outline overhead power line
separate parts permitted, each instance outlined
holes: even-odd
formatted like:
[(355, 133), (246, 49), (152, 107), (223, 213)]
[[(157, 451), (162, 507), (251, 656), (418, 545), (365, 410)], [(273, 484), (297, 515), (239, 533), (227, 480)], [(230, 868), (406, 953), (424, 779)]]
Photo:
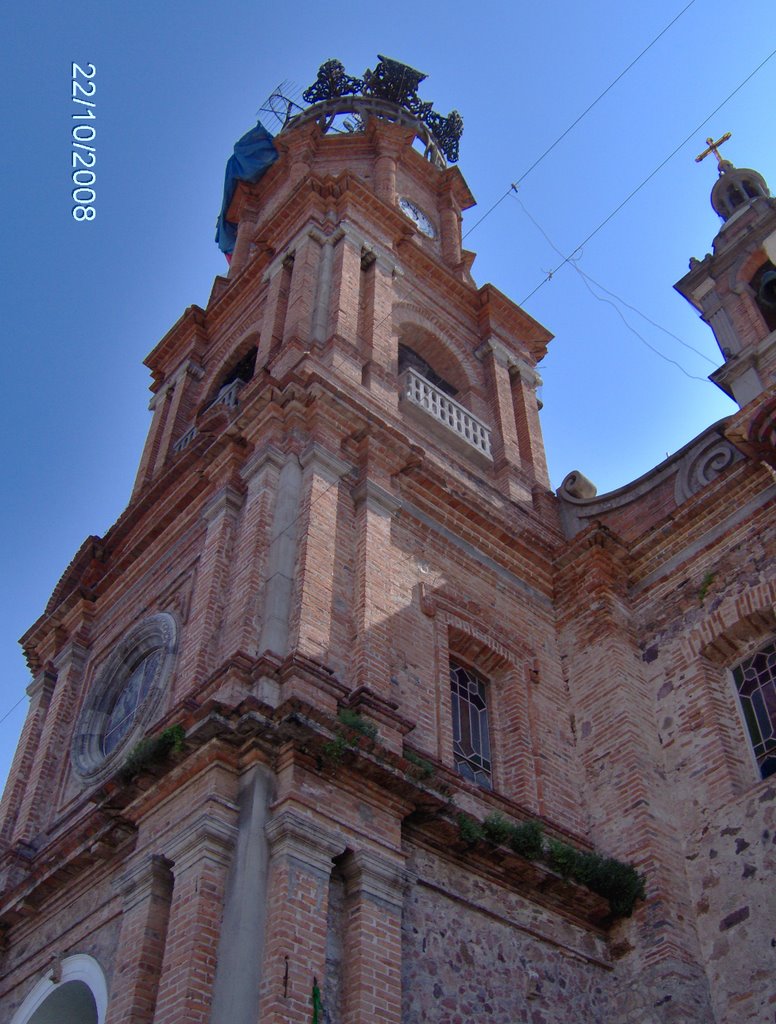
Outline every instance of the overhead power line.
[[(572, 258), (570, 262), (573, 268), (580, 276), (593, 297), (599, 302), (608, 302), (616, 311), (627, 328), (633, 333), (652, 351), (660, 357), (678, 367), (681, 372), (692, 379), (708, 382), (706, 378), (698, 377), (690, 373), (676, 361), (666, 356), (646, 340), (628, 321), (615, 303), (603, 298), (595, 293), (589, 285), (594, 285), (622, 305), (636, 313), (649, 323), (677, 341), (683, 346), (716, 367), (716, 363), (706, 355), (649, 317), (636, 307), (627, 302), (613, 292), (602, 285), (579, 267), (577, 259)], [(563, 254), (544, 229), (528, 210), (519, 196), (514, 197), (526, 216), (534, 225), (554, 251), (562, 258)]]
[(496, 209), (507, 197), (530, 173), (582, 120), (641, 59), (697, 0), (691, 0), (610, 83), (582, 112), (528, 168), (486, 212), (463, 235), (464, 239)]
[[(607, 224), (611, 221), (638, 192), (721, 110), (776, 54), (775, 48), (750, 74), (731, 91), (725, 99), (680, 142), (642, 182), (631, 191), (626, 198), (605, 217), (572, 251), (570, 255), (565, 257), (560, 264), (547, 273), (544, 279), (530, 292), (520, 302), (521, 307), (549, 280)], [(509, 191), (514, 190), (511, 185)]]

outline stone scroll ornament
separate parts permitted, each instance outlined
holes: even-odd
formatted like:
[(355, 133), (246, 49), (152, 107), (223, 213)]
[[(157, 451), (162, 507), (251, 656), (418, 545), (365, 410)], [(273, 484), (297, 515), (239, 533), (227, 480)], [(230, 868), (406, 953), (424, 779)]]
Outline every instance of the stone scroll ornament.
[(317, 79), (303, 94), (304, 101), (309, 104), (351, 96), (372, 97), (390, 102), (402, 107), (427, 126), (448, 161), (455, 162), (459, 159), (459, 143), (463, 130), (463, 121), (459, 113), (454, 110), (446, 116), (441, 115), (433, 110), (433, 104), (420, 98), (417, 93), (418, 86), (428, 76), (400, 62), (378, 55), (378, 63), (373, 70), (366, 69), (362, 78), (356, 78), (347, 74), (342, 63), (335, 59), (327, 60), (319, 69)]

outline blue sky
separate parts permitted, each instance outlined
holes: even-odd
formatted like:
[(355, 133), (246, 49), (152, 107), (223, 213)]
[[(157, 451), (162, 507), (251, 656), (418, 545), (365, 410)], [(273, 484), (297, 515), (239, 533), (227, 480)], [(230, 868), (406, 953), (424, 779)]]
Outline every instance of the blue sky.
[[(378, 51), (405, 61), (429, 74), (420, 91), (443, 113), (457, 107), (465, 121), (459, 165), (479, 204), (464, 220), (467, 230), (689, 2), (658, 0), (649, 5), (610, 0), (545, 4), (477, 2), (364, 4), (152, 3), (81, 2), (76, 6), (33, 1), (1, 15), (5, 147), (1, 170), (4, 214), (1, 438), (4, 498), (0, 507), (4, 590), (0, 634), (0, 718), (22, 697), (29, 678), (15, 640), (38, 618), (55, 583), (86, 535), (104, 533), (126, 505), (149, 419), (145, 356), (190, 303), (206, 304), (213, 278), (226, 266), (212, 239), (226, 160), (267, 96), (284, 80), (306, 88), (324, 59), (338, 56), (352, 75), (374, 65)], [(720, 362), (713, 336), (671, 285), (685, 273), (690, 255), (703, 258), (720, 224), (708, 203), (715, 162), (693, 163), (707, 135), (734, 132), (725, 154), (738, 165), (755, 167), (776, 185), (773, 106), (776, 84), (775, 56), (720, 110), (578, 254), (578, 269), (701, 352), (695, 354), (624, 306), (619, 309), (634, 329), (687, 373), (658, 357), (628, 328), (607, 295), (595, 297), (569, 263), (526, 302), (526, 309), (556, 335), (543, 366), (543, 424), (553, 486), (578, 468), (606, 492), (640, 475), (733, 408), (705, 376)], [(750, 0), (743, 16), (723, 0), (695, 0), (666, 34), (524, 180), (464, 242), (478, 253), (473, 270), (479, 284), (490, 281), (520, 303), (561, 260), (547, 239), (567, 256), (768, 56), (773, 47), (773, 0)], [(71, 217), (71, 60), (96, 65), (97, 219), (78, 224)], [(26, 710), (26, 700), (0, 724), (0, 778), (5, 775)]]

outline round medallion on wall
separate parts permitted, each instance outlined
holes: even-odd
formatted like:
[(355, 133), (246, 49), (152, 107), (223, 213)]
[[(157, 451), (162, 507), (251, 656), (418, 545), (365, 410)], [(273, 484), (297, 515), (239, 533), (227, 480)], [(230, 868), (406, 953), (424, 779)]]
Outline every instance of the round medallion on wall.
[(72, 746), (72, 761), (77, 774), (90, 781), (108, 771), (115, 758), (142, 737), (144, 729), (158, 705), (171, 675), (177, 647), (177, 626), (174, 618), (167, 613), (159, 613), (144, 620), (127, 633), (112, 651), (96, 678), (77, 725)]
[(398, 204), (403, 213), (413, 221), (419, 230), (429, 238), (436, 238), (436, 230), (429, 216), (413, 201), (405, 197), (401, 197)]

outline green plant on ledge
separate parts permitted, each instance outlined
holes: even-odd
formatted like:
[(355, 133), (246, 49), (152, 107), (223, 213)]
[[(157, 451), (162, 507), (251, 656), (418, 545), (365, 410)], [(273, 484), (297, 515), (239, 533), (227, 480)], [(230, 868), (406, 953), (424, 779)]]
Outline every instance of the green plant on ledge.
[[(356, 733), (374, 742), (378, 734), (376, 725), (351, 709), (343, 708), (338, 711), (337, 717), (342, 726), (351, 733)], [(357, 747), (357, 742), (340, 728), (332, 740), (323, 745), (321, 749), (321, 761), (334, 765), (340, 764), (346, 751)]]
[(595, 852), (580, 851), (560, 841), (550, 840), (547, 847), (547, 862), (564, 877), (568, 877), (608, 900), (612, 915), (630, 917), (637, 901), (645, 899), (645, 878), (631, 865)]
[(182, 751), (185, 738), (185, 731), (182, 725), (177, 724), (164, 730), (156, 736), (148, 737), (140, 741), (131, 749), (124, 762), (119, 773), (120, 780), (124, 783), (128, 783), (135, 776), (146, 770), (167, 760), (170, 753)]
[(485, 838), (485, 833), (483, 827), (474, 819), (463, 813), (459, 813), (456, 820), (458, 825), (459, 833), (461, 840), (471, 845)]
[(412, 751), (406, 751), (404, 754), (405, 759), (413, 766), (407, 774), (420, 781), (428, 780), (434, 776), (435, 770), (433, 764)]
[(378, 732), (376, 725), (351, 709), (341, 708), (338, 712), (337, 718), (342, 725), (351, 730), (372, 740), (376, 739)]
[(631, 916), (637, 901), (645, 899), (645, 878), (631, 865), (596, 852), (581, 851), (566, 843), (550, 838), (545, 842), (541, 823), (532, 819), (514, 824), (495, 811), (481, 823), (461, 812), (456, 818), (460, 840), (472, 846), (482, 839), (496, 846), (507, 845), (518, 854), (532, 861), (542, 861), (565, 878), (570, 879), (608, 900), (612, 916)]

